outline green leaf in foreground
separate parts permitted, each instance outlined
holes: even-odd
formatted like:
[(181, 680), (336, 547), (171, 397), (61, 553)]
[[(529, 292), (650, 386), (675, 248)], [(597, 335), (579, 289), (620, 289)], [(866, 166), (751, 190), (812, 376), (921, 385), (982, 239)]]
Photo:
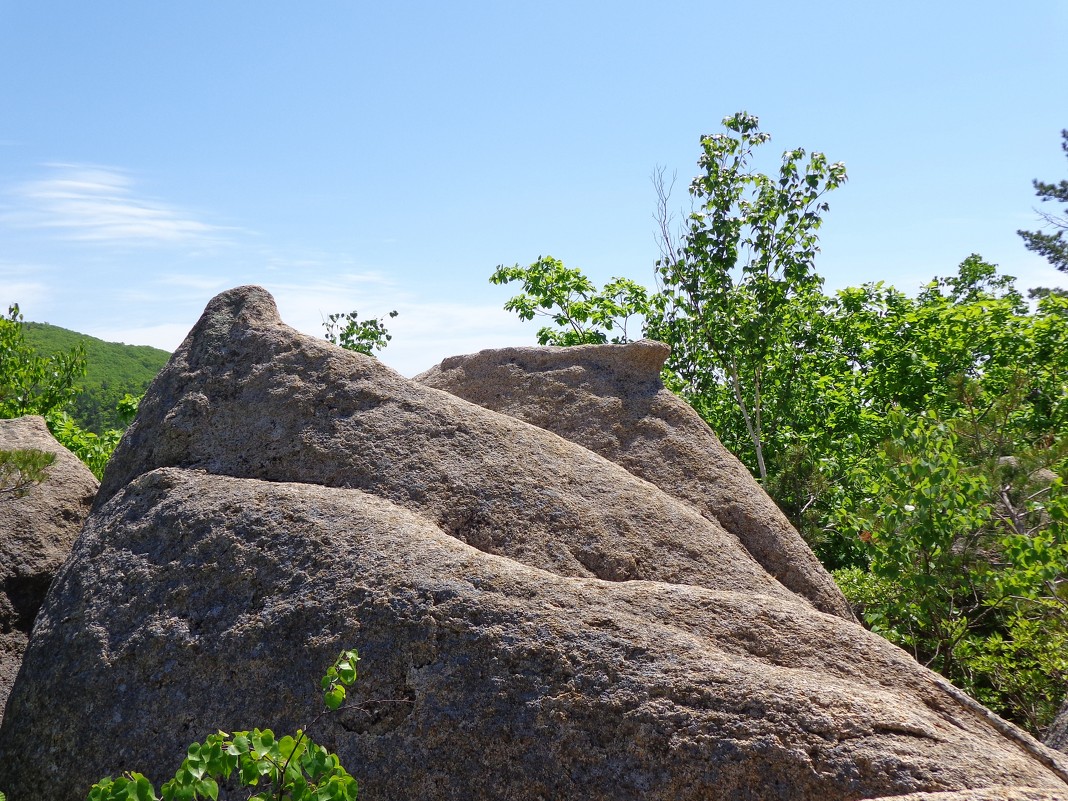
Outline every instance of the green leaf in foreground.
[[(185, 759), (173, 778), (162, 785), (159, 797), (147, 777), (135, 772), (127, 772), (115, 779), (108, 777), (93, 785), (87, 801), (218, 801), (221, 783), (236, 777), (242, 786), (263, 788), (249, 797), (249, 801), (279, 799), (294, 801), (356, 801), (358, 787), (356, 781), (341, 764), (337, 756), (310, 740), (302, 730), (276, 739), (271, 729), (255, 729), (230, 733), (220, 731), (208, 737), (204, 742), (190, 744)], [(354, 649), (341, 653), (321, 680), (325, 703), (330, 710), (338, 708), (345, 698), (345, 688), (355, 681), (358, 656)], [(0, 801), (6, 800), (0, 792)]]

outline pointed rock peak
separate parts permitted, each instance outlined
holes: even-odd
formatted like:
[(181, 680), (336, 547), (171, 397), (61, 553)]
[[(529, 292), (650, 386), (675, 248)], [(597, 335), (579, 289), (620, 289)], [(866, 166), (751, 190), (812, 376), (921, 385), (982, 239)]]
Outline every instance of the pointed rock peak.
[(180, 350), (189, 347), (194, 341), (205, 338), (211, 341), (231, 337), (242, 330), (279, 326), (282, 322), (273, 296), (265, 288), (255, 285), (247, 285), (234, 288), (219, 294), (210, 300), (200, 318), (188, 335)]
[(274, 297), (263, 287), (256, 285), (245, 285), (230, 289), (215, 296), (206, 307), (201, 319), (209, 318), (228, 317), (252, 323), (258, 321), (269, 323), (281, 323)]
[[(693, 509), (582, 446), (545, 430), (406, 379), (369, 356), (352, 353), (281, 324), (268, 293), (246, 286), (213, 299), (189, 337), (152, 384), (108, 466), (95, 506), (100, 509), (127, 484), (159, 467), (181, 467), (221, 476), (364, 490), (420, 514), (446, 532), (474, 547), (561, 575), (595, 577), (611, 581), (660, 580), (799, 600), (752, 558), (734, 536)], [(608, 346), (615, 353), (662, 350), (654, 344), (637, 348)], [(593, 365), (602, 346), (586, 350)], [(608, 369), (588, 372), (608, 376)]]

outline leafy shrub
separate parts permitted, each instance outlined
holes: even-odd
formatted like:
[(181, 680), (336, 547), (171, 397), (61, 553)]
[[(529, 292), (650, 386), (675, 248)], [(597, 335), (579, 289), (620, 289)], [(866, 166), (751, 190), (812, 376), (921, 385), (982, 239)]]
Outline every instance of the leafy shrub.
[[(95, 784), (88, 795), (88, 801), (196, 801), (200, 799), (218, 800), (220, 784), (235, 776), (241, 786), (258, 788), (248, 801), (354, 801), (357, 796), (357, 782), (341, 765), (337, 756), (310, 740), (303, 729), (277, 739), (271, 729), (256, 729), (228, 733), (220, 731), (206, 738), (205, 742), (190, 744), (185, 759), (173, 778), (161, 786), (161, 796), (157, 796), (153, 784), (142, 774), (130, 771), (115, 779), (108, 777)], [(348, 650), (341, 653), (320, 681), (326, 710), (337, 710), (345, 701), (346, 689), (356, 681), (358, 656), (356, 650)]]
[(950, 426), (926, 414), (911, 418), (898, 411), (890, 416), (894, 433), (882, 451), (856, 470), (858, 483), (867, 492), (866, 502), (844, 512), (840, 524), (864, 543), (871, 571), (855, 568), (835, 571), (835, 579), (871, 629), (911, 652), (921, 662), (943, 674), (998, 713), (1037, 733), (1053, 719), (1068, 682), (1068, 497), (1060, 478), (1014, 502), (1015, 491), (1003, 470), (991, 476), (961, 460), (962, 445)]
[[(346, 313), (337, 313), (329, 315), (322, 325), (326, 328), (325, 340), (344, 349), (361, 353), (373, 357), (375, 350), (383, 350), (392, 338), (385, 325), (383, 318), (374, 318), (360, 322), (356, 310)], [(388, 313), (390, 318), (398, 317), (398, 312), (394, 310)]]
[(100, 434), (80, 428), (68, 412), (60, 411), (51, 411), (46, 417), (49, 429), (58, 441), (89, 467), (98, 479), (102, 479), (104, 470), (112, 454), (120, 441), (123, 432), (119, 430), (110, 430)]

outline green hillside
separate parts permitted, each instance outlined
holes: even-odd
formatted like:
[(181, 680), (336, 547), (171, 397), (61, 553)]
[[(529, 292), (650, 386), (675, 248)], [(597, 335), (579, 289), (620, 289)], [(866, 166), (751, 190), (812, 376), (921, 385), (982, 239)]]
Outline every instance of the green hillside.
[(136, 346), (109, 342), (45, 323), (26, 322), (23, 327), (26, 342), (43, 355), (69, 350), (80, 345), (86, 350), (87, 374), (79, 383), (84, 389), (76, 398), (70, 412), (79, 425), (97, 433), (110, 429), (122, 427), (115, 411), (116, 404), (127, 393), (136, 396), (143, 394), (148, 385), (171, 356), (167, 351), (148, 346)]

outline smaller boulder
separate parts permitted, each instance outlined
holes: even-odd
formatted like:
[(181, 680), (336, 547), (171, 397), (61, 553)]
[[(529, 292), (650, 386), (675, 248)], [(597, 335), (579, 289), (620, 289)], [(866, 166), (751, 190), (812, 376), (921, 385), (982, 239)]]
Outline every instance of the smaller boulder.
[(32, 626), (53, 578), (70, 551), (94, 500), (99, 484), (89, 469), (53, 437), (41, 416), (27, 416), (13, 419), (0, 419), (0, 451), (37, 450), (56, 455), (55, 461), (46, 468), (46, 479), (23, 493), (0, 493), (0, 720), (25, 651)]
[(602, 456), (687, 504), (734, 535), (749, 553), (771, 576), (824, 612), (854, 620), (850, 606), (830, 576), (793, 526), (742, 464), (691, 407), (663, 386), (659, 373), (671, 349), (665, 344), (648, 339), (622, 345), (593, 345), (569, 347), (513, 347), (451, 357), (413, 380), (553, 432)]

